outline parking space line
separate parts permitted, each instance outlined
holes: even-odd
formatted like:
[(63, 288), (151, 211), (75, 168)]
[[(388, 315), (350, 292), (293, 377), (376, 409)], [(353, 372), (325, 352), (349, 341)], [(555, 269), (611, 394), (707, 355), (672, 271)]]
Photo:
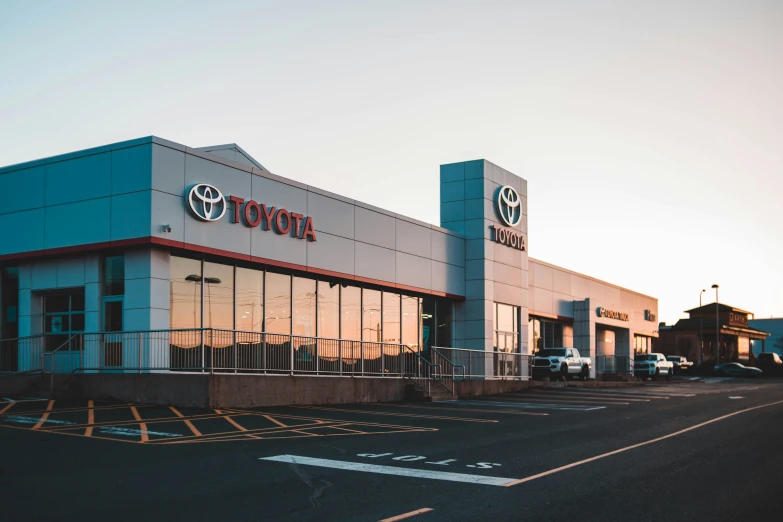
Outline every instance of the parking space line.
[(332, 428), (349, 432), (350, 432), (358, 434), (367, 434), (367, 432), (356, 430), (351, 429), (337, 426), (336, 426)]
[(718, 422), (737, 415), (758, 409), (766, 408), (774, 405), (783, 404), (783, 400), (741, 410), (712, 419), (689, 427), (669, 434), (602, 454), (534, 475), (505, 484), (504, 487), (509, 487), (528, 482), (534, 480), (601, 459), (631, 450), (678, 436), (716, 422)]
[(0, 410), (0, 414), (2, 414), (9, 410), (9, 409), (17, 403), (14, 401), (12, 401), (9, 403), (4, 407)]
[(572, 399), (577, 398), (587, 400), (618, 401), (625, 401), (625, 405), (629, 402), (650, 402), (651, 398), (642, 398), (638, 396), (633, 396), (629, 397), (617, 395), (602, 394), (561, 392), (537, 391), (532, 392), (538, 396), (555, 397)]
[(88, 426), (85, 430), (85, 437), (91, 437), (93, 432), (94, 416), (94, 401), (89, 399), (88, 404)]
[[(143, 422), (139, 422), (140, 429), (141, 433), (141, 442), (149, 442), (149, 437), (147, 431), (147, 425)], [(137, 410), (135, 406), (130, 406), (130, 409), (134, 417), (137, 421), (141, 421), (142, 419)]]
[(31, 430), (36, 430), (40, 428), (44, 424), (48, 417), (54, 405), (55, 401), (53, 400), (49, 400), (47, 407), (45, 411), (42, 415), (39, 421)]
[(508, 402), (498, 402), (479, 400), (467, 402), (459, 401), (466, 404), (475, 405), (490, 405), (507, 408), (532, 409), (546, 409), (568, 411), (587, 411), (597, 409), (604, 409), (605, 406), (590, 407), (590, 405), (581, 405), (584, 407), (580, 407), (576, 404), (533, 403), (520, 401)]
[[(242, 431), (249, 431), (235, 421), (229, 416), (225, 415), (222, 417), (239, 430)], [(220, 410), (216, 409), (214, 411), (217, 413), (222, 415), (224, 413)]]
[(495, 399), (516, 401), (515, 400), (540, 402), (538, 401), (563, 403), (565, 404), (574, 403), (588, 405), (595, 403), (613, 405), (629, 405), (629, 402), (621, 402), (618, 400), (604, 399), (590, 398), (578, 399), (574, 397), (567, 398), (558, 396), (549, 397), (549, 394), (544, 394), (547, 396), (538, 395), (534, 396), (521, 394), (516, 394), (510, 397), (506, 396), (502, 397), (497, 397)]
[(424, 513), (433, 511), (433, 508), (422, 508), (416, 510), (380, 520), (377, 522), (395, 522), (413, 517)]
[[(73, 408), (53, 409), (51, 413), (68, 413), (85, 411), (88, 407), (75, 407)], [(128, 408), (133, 403), (127, 403), (127, 404), (98, 407), (92, 408), (97, 411), (120, 409)], [(25, 411), (25, 414), (30, 414), (43, 413), (47, 410), (39, 410)], [(154, 407), (158, 405), (134, 404), (138, 408), (145, 408)], [(28, 402), (40, 402), (38, 401), (16, 401), (17, 403)]]
[(356, 410), (336, 408), (329, 408), (309, 406), (293, 406), (293, 408), (318, 410), (360, 414), (373, 415), (395, 416), (441, 420), (448, 420), (462, 422), (493, 423), (499, 422), (498, 420), (488, 419), (482, 419), (462, 417), (453, 417), (432, 415), (410, 414), (404, 413), (388, 412), (361, 410)]
[(201, 436), (202, 434), (192, 423), (191, 421), (186, 419), (184, 415), (178, 411), (174, 406), (170, 406), (171, 411), (175, 413), (179, 417), (180, 417), (187, 427), (191, 430), (193, 434), (197, 436)]
[[(548, 416), (548, 413), (536, 412), (528, 412), (506, 411), (494, 409), (477, 409), (457, 407), (424, 406), (420, 406), (403, 404), (385, 404), (377, 404), (377, 406), (386, 407), (411, 408), (411, 409), (432, 410), (461, 411), (485, 413), (512, 415), (541, 416)], [(457, 404), (462, 401), (448, 401), (449, 404)]]
[(262, 415), (262, 417), (263, 417), (278, 425), (282, 427), (290, 427), (285, 424), (277, 420), (271, 416), (269, 415)]

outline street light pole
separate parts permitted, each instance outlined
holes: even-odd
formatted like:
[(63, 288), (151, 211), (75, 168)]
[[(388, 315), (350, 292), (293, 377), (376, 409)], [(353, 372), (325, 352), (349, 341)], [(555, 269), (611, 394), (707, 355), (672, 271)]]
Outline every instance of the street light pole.
[(719, 285), (713, 283), (712, 288), (716, 289), (715, 290), (716, 294), (716, 348), (717, 346), (716, 355), (716, 366), (720, 364), (720, 340), (719, 333), (720, 329), (719, 318), (719, 300), (718, 293)]
[(703, 363), (703, 310), (701, 310), (702, 304), (702, 299), (703, 293), (705, 293), (707, 289), (702, 289), (700, 293), (700, 300), (699, 304), (700, 310), (700, 334), (699, 338), (700, 340), (700, 346), (699, 363), (700, 367)]

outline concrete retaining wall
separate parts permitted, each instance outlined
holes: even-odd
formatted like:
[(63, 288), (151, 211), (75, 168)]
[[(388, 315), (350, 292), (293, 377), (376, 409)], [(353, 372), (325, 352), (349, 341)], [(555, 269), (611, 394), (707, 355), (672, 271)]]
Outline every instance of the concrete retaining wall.
[(397, 378), (384, 379), (374, 378), (341, 378), (294, 376), (151, 374), (88, 374), (72, 376), (68, 381), (67, 388), (60, 391), (66, 396), (95, 399), (109, 399), (132, 402), (206, 408), (245, 408), (271, 406), (401, 401), (405, 398), (406, 388), (412, 386), (409, 381)]
[(210, 400), (212, 408), (240, 407), (245, 408), (267, 406), (332, 404), (347, 403), (400, 401), (404, 399), (406, 385), (411, 386), (411, 382), (397, 378), (384, 379), (376, 378), (313, 377), (301, 376), (268, 376), (238, 375), (213, 375), (210, 381)]
[(42, 382), (42, 376), (38, 374), (32, 374), (30, 375), (24, 374), (18, 375), (7, 375), (0, 377), (0, 395), (13, 397), (15, 395), (21, 394), (33, 388), (40, 387)]
[(209, 395), (209, 375), (129, 374), (88, 374), (73, 376), (68, 383), (67, 396), (94, 399), (107, 399), (141, 403), (162, 404), (186, 407), (208, 408), (210, 404)]

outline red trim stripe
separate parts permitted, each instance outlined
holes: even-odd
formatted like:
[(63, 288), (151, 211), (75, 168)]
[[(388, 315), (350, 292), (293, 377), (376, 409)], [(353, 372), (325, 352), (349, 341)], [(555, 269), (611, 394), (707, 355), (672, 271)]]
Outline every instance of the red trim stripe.
[(295, 270), (320, 275), (366, 283), (384, 287), (459, 300), (465, 300), (464, 296), (386, 281), (332, 271), (291, 263), (238, 253), (156, 237), (139, 238), (97, 243), (14, 254), (8, 254), (0, 256), (0, 262), (50, 257), (71, 254), (81, 254), (105, 250), (141, 246), (155, 246), (182, 250), (227, 258), (280, 268)]

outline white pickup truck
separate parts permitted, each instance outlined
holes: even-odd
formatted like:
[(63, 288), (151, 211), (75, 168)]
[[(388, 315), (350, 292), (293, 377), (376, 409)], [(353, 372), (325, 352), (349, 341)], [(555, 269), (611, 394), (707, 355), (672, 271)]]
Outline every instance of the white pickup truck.
[(647, 378), (658, 380), (661, 376), (665, 376), (667, 381), (672, 379), (674, 372), (674, 364), (670, 361), (661, 353), (651, 353), (649, 354), (636, 354), (634, 362), (634, 374), (643, 380)]
[(590, 358), (581, 357), (577, 349), (571, 348), (546, 348), (539, 351), (534, 357), (533, 362), (532, 373), (533, 377), (547, 376), (551, 379), (559, 379), (564, 380), (578, 376), (582, 380), (589, 380), (590, 376), (591, 360)]

